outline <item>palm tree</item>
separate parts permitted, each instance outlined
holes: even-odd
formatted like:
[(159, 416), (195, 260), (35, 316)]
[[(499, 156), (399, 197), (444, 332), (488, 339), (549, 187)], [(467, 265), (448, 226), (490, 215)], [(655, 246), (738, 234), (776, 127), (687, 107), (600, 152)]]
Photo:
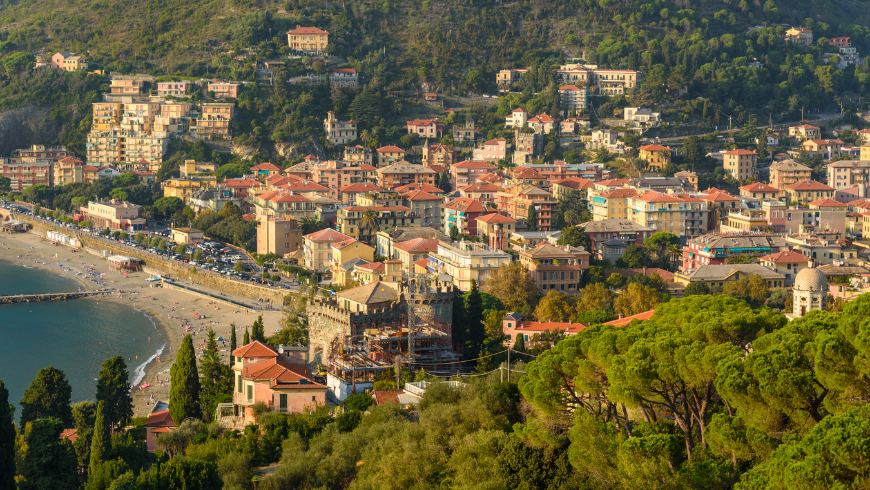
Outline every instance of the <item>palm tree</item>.
[(371, 209), (367, 209), (369, 210), (364, 211), (358, 224), (360, 231), (360, 238), (363, 238), (362, 230), (366, 229), (370, 231), (379, 229), (378, 215), (376, 211)]

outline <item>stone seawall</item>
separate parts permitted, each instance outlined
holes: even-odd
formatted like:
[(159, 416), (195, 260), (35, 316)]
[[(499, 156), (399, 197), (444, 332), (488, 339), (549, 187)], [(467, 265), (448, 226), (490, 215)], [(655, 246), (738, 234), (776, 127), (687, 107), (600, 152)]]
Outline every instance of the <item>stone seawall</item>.
[(114, 289), (101, 289), (103, 290), (71, 293), (53, 293), (26, 295), (4, 296), (0, 296), (0, 304), (27, 303), (45, 301), (58, 301), (82, 298), (95, 295), (100, 295), (114, 291)]
[(25, 216), (17, 217), (33, 225), (33, 231), (43, 235), (49, 230), (56, 230), (61, 233), (73, 234), (80, 238), (86, 249), (90, 253), (102, 256), (102, 251), (106, 250), (111, 255), (122, 255), (138, 258), (150, 269), (175, 278), (225, 293), (244, 297), (255, 300), (261, 298), (265, 301), (269, 300), (276, 305), (284, 304), (285, 298), (294, 293), (276, 290), (256, 285), (231, 280), (208, 272), (196, 271), (192, 269), (141, 251), (97, 239), (90, 235), (80, 234), (68, 228), (62, 228), (48, 225)]

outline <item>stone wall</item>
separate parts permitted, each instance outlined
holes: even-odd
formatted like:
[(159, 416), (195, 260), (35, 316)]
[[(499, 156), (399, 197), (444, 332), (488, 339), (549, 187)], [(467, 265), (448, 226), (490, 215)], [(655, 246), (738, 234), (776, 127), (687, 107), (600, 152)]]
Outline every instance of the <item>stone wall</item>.
[[(270, 300), (275, 305), (282, 305), (287, 297), (295, 294), (288, 291), (275, 290), (257, 285), (235, 281), (219, 275), (208, 272), (198, 271), (159, 257), (97, 239), (90, 235), (76, 234), (81, 240), (88, 252), (102, 256), (102, 251), (107, 250), (110, 255), (123, 255), (138, 258), (149, 268), (172, 277), (228, 294), (240, 296), (255, 300), (261, 298), (265, 301)], [(73, 230), (46, 225), (40, 221), (33, 220), (26, 217), (19, 218), (30, 223), (34, 226), (33, 231), (43, 235), (49, 230), (57, 230), (62, 233), (73, 234)]]

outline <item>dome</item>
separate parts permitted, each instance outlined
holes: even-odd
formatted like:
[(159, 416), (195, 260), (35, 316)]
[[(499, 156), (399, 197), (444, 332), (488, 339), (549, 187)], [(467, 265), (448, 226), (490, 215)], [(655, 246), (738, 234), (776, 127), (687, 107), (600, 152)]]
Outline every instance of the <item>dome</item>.
[(796, 275), (794, 285), (794, 290), (803, 291), (827, 291), (827, 284), (825, 276), (819, 269), (807, 267), (803, 269)]

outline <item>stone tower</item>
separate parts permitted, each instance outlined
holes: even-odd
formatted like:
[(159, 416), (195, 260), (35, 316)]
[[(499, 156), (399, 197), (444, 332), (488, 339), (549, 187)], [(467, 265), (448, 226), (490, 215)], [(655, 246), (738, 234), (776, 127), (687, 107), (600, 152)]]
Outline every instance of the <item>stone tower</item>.
[(818, 269), (811, 266), (802, 270), (796, 275), (793, 290), (793, 306), (792, 311), (794, 316), (798, 318), (803, 316), (808, 312), (812, 310), (818, 310), (825, 311), (827, 308), (827, 302), (828, 288), (825, 275)]

